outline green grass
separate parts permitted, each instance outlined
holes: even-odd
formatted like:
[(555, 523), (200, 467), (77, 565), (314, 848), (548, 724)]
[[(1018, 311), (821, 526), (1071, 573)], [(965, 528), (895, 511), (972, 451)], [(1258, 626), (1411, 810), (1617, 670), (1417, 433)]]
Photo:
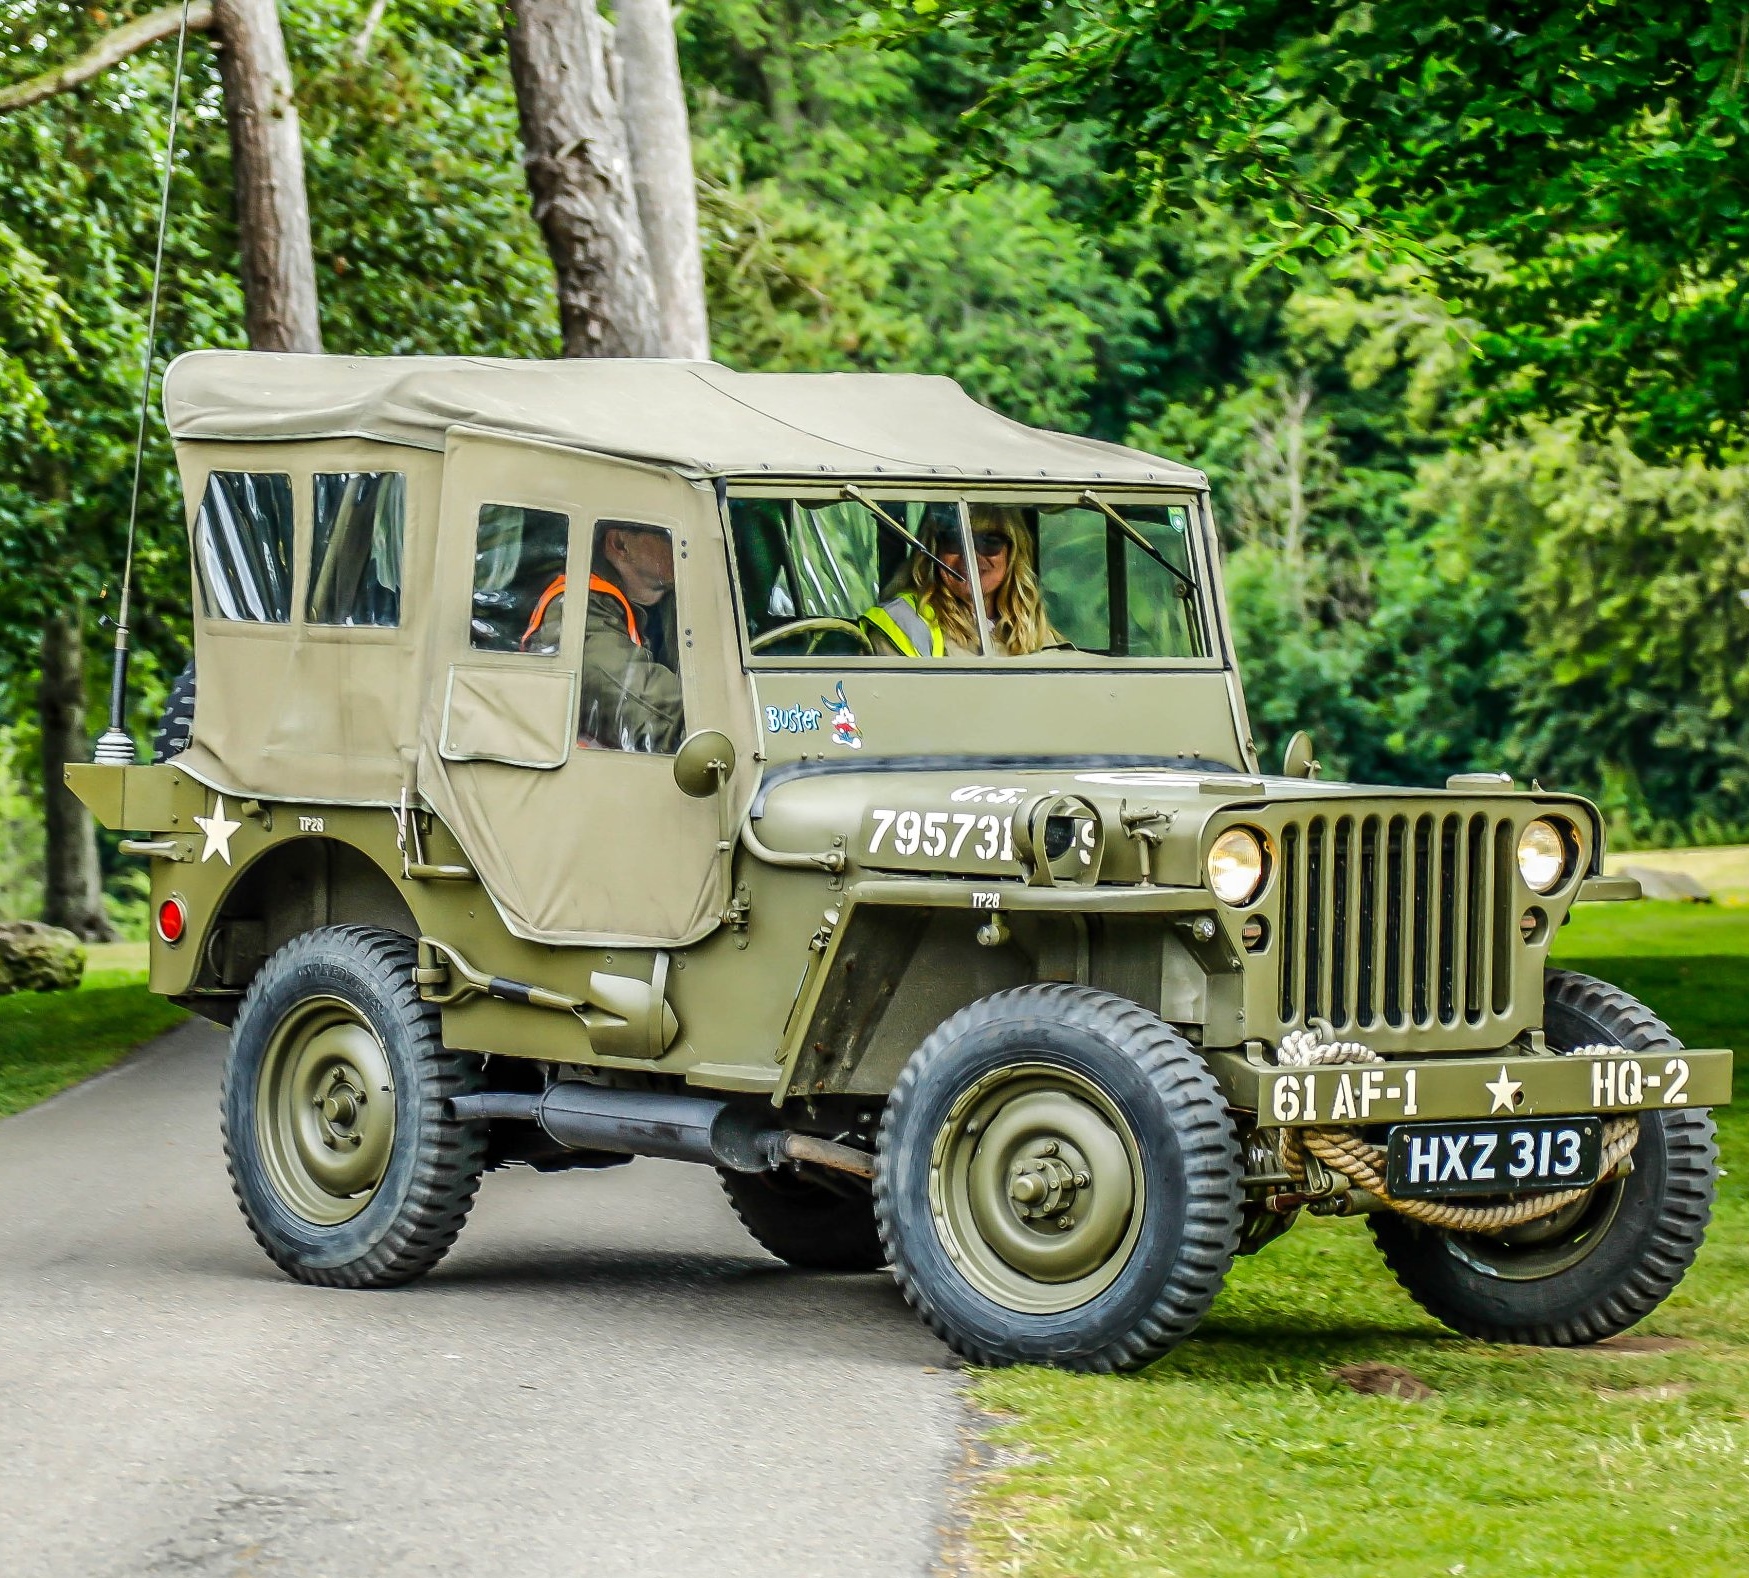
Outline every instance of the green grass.
[(187, 1013), (147, 990), (144, 945), (94, 946), (81, 987), (67, 992), (14, 994), (0, 999), (0, 1116), (11, 1115), (115, 1064), (130, 1051), (182, 1021)]
[[(1634, 1333), (1673, 1339), (1658, 1351), (1505, 1349), (1458, 1339), (1421, 1313), (1385, 1273), (1361, 1223), (1309, 1222), (1238, 1266), (1199, 1335), (1146, 1372), (1130, 1377), (1081, 1377), (1029, 1369), (977, 1375), (973, 1398), (990, 1413), (999, 1466), (974, 1491), (972, 1543), (984, 1571), (1032, 1574), (1316, 1575), (1325, 1578), (1411, 1575), (1738, 1578), (1749, 1570), (1749, 1117), (1741, 1104), (1718, 1113), (1726, 1173), (1708, 1244), (1675, 1295)], [(1688, 1044), (1749, 1048), (1749, 909), (1646, 904), (1586, 907), (1559, 938), (1558, 961), (1607, 977), (1650, 1003)], [(1435, 1389), (1427, 1401), (1355, 1395), (1330, 1372), (1358, 1360), (1400, 1365)]]

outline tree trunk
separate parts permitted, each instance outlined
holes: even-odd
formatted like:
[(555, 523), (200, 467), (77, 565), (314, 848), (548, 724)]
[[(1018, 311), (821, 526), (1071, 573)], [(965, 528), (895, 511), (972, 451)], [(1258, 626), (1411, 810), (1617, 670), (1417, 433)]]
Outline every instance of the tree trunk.
[(105, 915), (94, 825), (91, 815), (63, 784), (64, 764), (89, 760), (90, 742), (87, 734), (81, 607), (74, 605), (45, 617), (41, 633), (38, 701), (45, 828), (44, 919), (90, 941), (110, 940), (114, 934)]
[(507, 32), (533, 216), (541, 228), (557, 274), (563, 353), (572, 357), (660, 356), (663, 352), (657, 303), (633, 185), (623, 123), (609, 85), (602, 23), (591, 0), (509, 0), (515, 23)]
[(226, 118), (230, 135), (246, 331), (252, 349), (318, 353), (322, 348), (299, 120), (293, 96), (289, 62), (274, 0), (214, 0)]
[(660, 318), (660, 335), (664, 356), (709, 359), (709, 335), (699, 237), (696, 192), (688, 119), (669, 0), (618, 0), (613, 44), (620, 64), (621, 103), (642, 230), (649, 255)]

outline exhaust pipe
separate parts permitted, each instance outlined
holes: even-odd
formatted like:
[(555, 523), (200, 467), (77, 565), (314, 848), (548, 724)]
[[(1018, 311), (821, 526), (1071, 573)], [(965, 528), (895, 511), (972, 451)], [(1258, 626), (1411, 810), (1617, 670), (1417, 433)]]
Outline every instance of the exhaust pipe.
[(534, 1121), (553, 1141), (572, 1150), (594, 1150), (695, 1162), (752, 1173), (770, 1170), (788, 1161), (803, 1161), (868, 1178), (873, 1176), (873, 1156), (848, 1146), (760, 1123), (754, 1114), (711, 1098), (602, 1087), (575, 1081), (555, 1082), (539, 1094), (503, 1092), (451, 1097), (450, 1114), (460, 1120), (504, 1119)]

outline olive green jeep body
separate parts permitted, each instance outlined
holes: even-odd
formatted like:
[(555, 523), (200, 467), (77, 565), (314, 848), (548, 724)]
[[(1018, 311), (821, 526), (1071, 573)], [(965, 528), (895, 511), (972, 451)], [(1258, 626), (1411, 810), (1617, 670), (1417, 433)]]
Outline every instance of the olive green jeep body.
[[(1303, 751), (1280, 777), (1260, 768), (1233, 659), (1206, 479), (1174, 462), (1006, 423), (937, 378), (736, 375), (706, 364), (357, 361), (201, 352), (174, 365), (165, 386), (193, 533), (196, 709), (187, 748), (154, 766), (69, 768), (73, 790), (151, 866), (151, 987), (254, 1039), (227, 1086), (228, 1139), (246, 1213), (280, 1264), (311, 1281), (395, 1282), (426, 1268), (454, 1237), (395, 1182), (401, 1149), (454, 1142), (461, 1160), (445, 1218), (458, 1227), (483, 1164), (604, 1165), (638, 1153), (713, 1161), (756, 1237), (798, 1264), (894, 1269), (930, 1324), (971, 1356), (1105, 1366), (1144, 1362), (1194, 1326), (1234, 1252), (1259, 1247), (1299, 1215), (1367, 1211), (1409, 1291), (1459, 1328), (1527, 1340), (1588, 1341), (1639, 1318), (1675, 1281), (1640, 1289), (1649, 1257), (1692, 1258), (1711, 1197), (1711, 1105), (1729, 1099), (1731, 1053), (1686, 1048), (1622, 993), (1548, 968), (1549, 945), (1575, 902), (1638, 896), (1603, 870), (1604, 827), (1589, 802), (1481, 774), (1426, 791), (1322, 782)], [(535, 650), (533, 591), (589, 583), (604, 531), (661, 532), (673, 551), (671, 668), (684, 706), (684, 743), (663, 750), (579, 737), (594, 596)], [(915, 659), (876, 652), (856, 616), (983, 505), (1025, 522), (1057, 643), (1026, 655), (1000, 653), (981, 612), (982, 652)], [(330, 945), (377, 950), (382, 998), (285, 981)], [(1588, 1158), (1554, 1211), (1555, 1161), (1471, 1177), (1449, 1152), (1551, 1145)], [(1428, 1135), (1412, 1194), (1393, 1153)], [(393, 1120), (360, 1118), (373, 1094), (394, 1104)]]

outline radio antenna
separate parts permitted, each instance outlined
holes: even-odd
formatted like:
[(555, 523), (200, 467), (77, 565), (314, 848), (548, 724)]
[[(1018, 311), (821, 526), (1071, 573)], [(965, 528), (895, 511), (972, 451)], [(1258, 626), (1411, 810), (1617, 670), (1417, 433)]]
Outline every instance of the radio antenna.
[(175, 154), (178, 111), (188, 29), (190, 0), (183, 0), (171, 90), (163, 176), (143, 362), (130, 505), (112, 667), (108, 728), (95, 745), (94, 760), (107, 765), (132, 765), (137, 759), (136, 749), (126, 726), (126, 702), (130, 644), (131, 585), (141, 486), (169, 205)]

